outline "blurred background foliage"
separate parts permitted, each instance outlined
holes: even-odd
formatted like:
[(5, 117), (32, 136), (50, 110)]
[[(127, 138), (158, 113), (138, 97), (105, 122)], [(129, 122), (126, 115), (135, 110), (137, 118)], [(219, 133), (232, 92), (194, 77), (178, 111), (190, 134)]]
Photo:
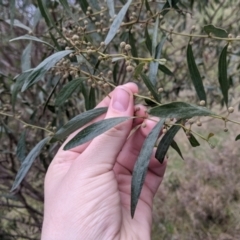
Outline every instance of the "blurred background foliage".
[[(187, 63), (186, 52), (188, 41), (191, 41), (194, 57), (202, 79), (207, 97), (208, 107), (214, 109), (215, 113), (227, 114), (218, 80), (218, 64), (220, 53), (228, 41), (207, 35), (204, 26), (211, 24), (226, 30), (230, 39), (236, 39), (229, 42), (227, 64), (229, 87), (229, 104), (235, 108), (234, 118), (239, 118), (239, 62), (240, 51), (238, 38), (239, 30), (239, 13), (240, 1), (207, 0), (201, 1), (174, 0), (162, 1), (132, 1), (115, 38), (106, 49), (103, 43), (115, 16), (127, 1), (102, 1), (86, 0), (82, 1), (0, 0), (0, 112), (9, 114), (0, 115), (0, 239), (39, 239), (43, 214), (43, 182), (45, 173), (61, 142), (47, 144), (36, 159), (29, 173), (14, 194), (9, 192), (19, 167), (29, 151), (50, 132), (54, 132), (76, 115), (92, 108), (115, 86), (131, 81), (138, 83), (142, 96), (152, 97), (139, 75), (139, 71), (149, 74), (150, 62), (139, 58), (150, 59), (155, 32), (154, 27), (156, 13), (161, 12), (160, 23), (156, 39), (163, 43), (161, 47), (161, 57), (166, 59), (166, 65), (160, 65), (156, 77), (156, 89), (161, 88), (162, 102), (181, 101), (195, 103), (199, 101), (192, 83)], [(193, 149), (181, 134), (175, 139), (181, 148), (186, 161), (181, 161), (175, 152), (170, 152), (169, 166), (161, 189), (155, 198), (153, 235), (151, 239), (240, 239), (240, 211), (239, 157), (238, 142), (233, 141), (240, 128), (236, 125), (228, 127), (228, 133), (223, 132), (224, 124), (220, 121), (212, 121), (205, 119), (202, 128), (192, 126), (202, 133), (218, 132), (212, 141), (216, 148), (210, 151), (208, 144)], [(55, 53), (64, 50), (75, 50), (73, 53), (59, 61), (47, 71), (32, 85), (27, 86), (26, 91), (20, 92), (23, 82), (42, 61)], [(130, 53), (121, 49), (120, 42), (125, 42), (131, 46)], [(118, 54), (135, 57), (128, 60), (119, 58)], [(24, 36), (22, 40), (9, 41), (19, 36)], [(80, 79), (75, 86), (71, 80)], [(140, 98), (135, 101), (144, 103)]]

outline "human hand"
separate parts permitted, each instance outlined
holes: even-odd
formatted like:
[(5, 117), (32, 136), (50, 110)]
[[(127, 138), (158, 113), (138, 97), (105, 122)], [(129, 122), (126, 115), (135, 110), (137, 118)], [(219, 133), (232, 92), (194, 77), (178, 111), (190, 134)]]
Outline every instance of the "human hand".
[[(124, 122), (106, 132), (89, 142), (67, 151), (63, 150), (63, 145), (58, 152), (50, 165), (45, 178), (45, 191), (44, 218), (42, 234), (42, 240), (105, 239), (125, 239), (143, 239), (145, 240), (150, 239), (152, 220), (152, 210), (153, 198), (162, 180), (166, 166), (166, 162), (160, 164), (155, 158), (155, 150), (153, 150), (148, 170), (136, 210), (134, 218), (131, 218), (130, 210), (131, 178), (134, 165), (146, 137), (157, 122), (141, 118), (135, 118)], [(127, 116), (134, 116), (134, 104), (133, 93), (138, 93), (138, 88), (134, 83), (129, 83), (118, 87), (110, 94), (111, 98), (107, 97), (96, 107), (109, 107), (107, 112), (93, 121), (94, 122), (107, 118)], [(142, 106), (137, 106), (138, 110), (135, 114), (139, 116), (144, 116), (146, 108)], [(140, 126), (135, 132), (130, 135), (133, 128), (137, 125), (141, 124), (144, 120), (145, 124)], [(65, 144), (77, 133), (75, 131), (67, 140)]]

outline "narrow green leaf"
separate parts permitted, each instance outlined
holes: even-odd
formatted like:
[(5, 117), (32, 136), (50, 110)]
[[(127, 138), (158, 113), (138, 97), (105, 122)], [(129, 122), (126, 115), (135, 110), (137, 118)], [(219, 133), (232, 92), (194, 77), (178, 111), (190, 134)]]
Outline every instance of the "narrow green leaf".
[(131, 215), (133, 219), (134, 215), (138, 201), (145, 179), (148, 169), (148, 167), (151, 157), (154, 146), (165, 121), (165, 119), (161, 119), (152, 130), (146, 138), (144, 142), (140, 152), (137, 160), (134, 166), (132, 177), (131, 188)]
[(43, 61), (35, 68), (33, 70), (26, 80), (25, 81), (23, 86), (21, 90), (22, 92), (26, 90), (31, 86), (40, 80), (45, 75), (47, 71), (51, 68), (60, 60), (64, 57), (74, 51), (70, 50), (65, 50), (63, 51), (57, 52), (47, 58)]
[(229, 85), (227, 75), (227, 53), (228, 43), (223, 49), (220, 55), (219, 61), (218, 64), (218, 78), (220, 86), (226, 106), (228, 106), (228, 93)]
[[(149, 78), (153, 85), (155, 86), (157, 81), (157, 77), (159, 62), (151, 62), (149, 68)], [(165, 36), (167, 35), (165, 35), (157, 46), (156, 49), (154, 58), (156, 59), (160, 59), (161, 55), (162, 48), (164, 44), (167, 37)]]
[[(134, 38), (134, 37), (130, 30), (129, 31), (129, 43), (131, 46), (131, 52), (132, 56), (137, 58), (138, 56), (138, 54), (136, 46), (137, 46), (136, 41)], [(137, 65), (139, 63), (139, 61), (135, 59), (134, 61), (135, 61)]]
[(137, 78), (139, 74), (140, 76), (140, 72), (141, 73), (143, 68), (145, 64), (146, 63), (142, 62), (138, 64), (134, 71), (134, 77)]
[(39, 142), (30, 152), (27, 156), (22, 163), (20, 168), (17, 174), (11, 189), (11, 192), (17, 189), (27, 174), (37, 156), (39, 155), (42, 149), (48, 141), (49, 141), (50, 137), (47, 137)]
[[(189, 133), (187, 134), (186, 135), (192, 147), (196, 147), (201, 145), (200, 144), (192, 133)], [(186, 133), (186, 131), (183, 127), (184, 132)]]
[(235, 141), (239, 140), (240, 138), (240, 134), (236, 136)]
[(145, 32), (145, 37), (144, 35), (145, 39), (146, 43), (145, 41), (146, 45), (146, 46), (150, 54), (152, 55), (152, 41), (148, 32), (148, 25), (146, 25)]
[(145, 0), (145, 6), (147, 10), (148, 11), (149, 11), (152, 16), (153, 14), (151, 10), (150, 6), (148, 2), (148, 0)]
[(26, 156), (26, 143), (25, 139), (26, 135), (26, 131), (23, 131), (20, 136), (17, 146), (16, 155), (18, 159), (21, 163), (23, 162)]
[(165, 65), (159, 64), (158, 67), (159, 70), (166, 74), (170, 76), (174, 76), (174, 75), (171, 70), (166, 67)]
[(66, 11), (67, 12), (70, 17), (71, 15), (72, 20), (73, 19), (75, 18), (71, 10), (70, 9), (68, 2), (68, 0), (59, 0), (59, 1), (63, 7), (64, 11), (65, 9)]
[(30, 69), (26, 71), (16, 77), (16, 82), (14, 84), (11, 96), (12, 98), (12, 106), (14, 112), (16, 100), (17, 99), (17, 95), (20, 91), (23, 85), (26, 78), (30, 75), (33, 70), (34, 69)]
[(78, 78), (71, 81), (64, 85), (65, 86), (61, 89), (56, 98), (55, 103), (56, 106), (60, 106), (63, 105), (66, 100), (70, 98), (74, 91), (75, 91), (80, 88), (80, 86), (81, 82), (86, 78)]
[(84, 13), (86, 13), (88, 6), (89, 6), (87, 1), (85, 0), (77, 0), (77, 1), (80, 5), (80, 6)]
[(45, 4), (46, 4), (45, 1), (39, 0), (37, 0), (38, 6), (42, 16), (44, 19), (48, 27), (51, 27), (51, 19), (47, 11)]
[(178, 153), (180, 157), (184, 160), (183, 156), (182, 155), (181, 151), (175, 140), (173, 138), (171, 145), (172, 148)]
[(156, 92), (156, 88), (155, 88), (150, 80), (144, 73), (140, 73), (140, 75), (144, 82), (147, 87), (156, 101), (159, 102), (160, 102), (160, 97), (158, 93)]
[(90, 88), (89, 97), (89, 105), (87, 110), (91, 110), (91, 109), (95, 108), (96, 104), (95, 90), (96, 89), (92, 87)]
[(101, 108), (96, 108), (82, 113), (78, 115), (73, 118), (57, 131), (53, 137), (60, 140), (65, 138), (69, 136), (70, 134), (79, 129), (94, 119), (107, 112), (107, 107), (103, 107)]
[(154, 26), (152, 38), (152, 48), (151, 53), (152, 51), (152, 57), (155, 58), (156, 54), (156, 50), (158, 38), (159, 21), (159, 16), (157, 16), (155, 21)]
[(201, 77), (194, 58), (191, 44), (188, 44), (187, 51), (187, 62), (191, 78), (192, 81), (199, 99), (199, 100), (203, 100), (206, 101), (206, 95), (203, 84), (202, 79)]
[(40, 20), (42, 16), (41, 17), (41, 13), (39, 9), (40, 8), (36, 8), (33, 18), (33, 28), (34, 30)]
[(105, 119), (92, 124), (88, 126), (81, 131), (72, 139), (64, 146), (64, 150), (68, 150), (82, 144), (87, 142), (98, 136), (115, 126), (127, 120), (132, 119), (129, 117), (117, 117), (115, 118)]
[(114, 0), (107, 0), (107, 4), (109, 11), (109, 15), (112, 17), (110, 18), (114, 18), (115, 14)]
[(160, 117), (161, 118), (190, 118), (196, 116), (209, 116), (214, 114), (208, 109), (207, 108), (198, 106), (183, 102), (171, 102), (171, 103), (160, 105), (162, 106), (153, 107), (155, 108), (150, 109), (149, 114)]
[(29, 70), (31, 67), (31, 54), (32, 46), (32, 42), (30, 42), (26, 47), (23, 52), (21, 56), (21, 66), (22, 72)]
[(104, 42), (105, 42), (105, 45), (108, 45), (112, 40), (115, 36), (122, 22), (129, 7), (132, 1), (133, 0), (128, 0), (127, 2), (121, 9), (117, 15), (114, 19), (114, 20), (111, 26), (110, 27), (109, 31), (106, 38)]
[(215, 27), (215, 26), (211, 24), (209, 25), (204, 26), (204, 28), (203, 28), (205, 32), (209, 35), (210, 34), (212, 34), (217, 37), (224, 38), (228, 38), (228, 34), (227, 31), (221, 28)]
[(157, 150), (155, 156), (160, 162), (161, 163), (163, 163), (165, 156), (168, 150), (170, 145), (172, 144), (173, 140), (174, 137), (181, 127), (177, 125), (173, 125), (164, 135), (160, 141), (159, 146), (158, 144)]
[(19, 37), (9, 40), (11, 41), (8, 42), (11, 42), (19, 40), (30, 40), (40, 42), (49, 46), (52, 48), (54, 48), (54, 46), (53, 46), (47, 42), (44, 41), (34, 36), (28, 35), (24, 35)]
[[(14, 19), (13, 22), (13, 26), (14, 26), (27, 30), (29, 32), (33, 30), (19, 21), (20, 20)], [(12, 20), (9, 19), (5, 20), (5, 22), (11, 25), (11, 21)]]
[(171, 9), (172, 7), (172, 0), (167, 0), (170, 7)]

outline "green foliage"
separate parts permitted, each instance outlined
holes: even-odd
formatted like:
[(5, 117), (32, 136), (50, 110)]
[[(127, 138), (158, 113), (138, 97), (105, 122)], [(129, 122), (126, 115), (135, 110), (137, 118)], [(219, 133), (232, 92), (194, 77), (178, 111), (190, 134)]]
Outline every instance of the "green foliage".
[[(146, 139), (133, 171), (131, 214), (134, 215), (147, 169), (149, 157), (156, 142), (159, 142), (156, 154), (157, 159), (162, 163), (170, 145), (182, 159), (182, 142), (173, 138), (182, 127), (191, 147), (201, 146), (199, 141), (206, 141), (211, 147), (210, 138), (214, 142), (218, 135), (211, 132), (206, 134), (194, 128), (211, 119), (222, 120), (226, 132), (230, 123), (240, 124), (230, 116), (234, 109), (230, 105), (234, 106), (239, 96), (239, 36), (239, 26), (236, 20), (237, 12), (235, 4), (230, 1), (199, 1), (171, 0), (162, 1), (108, 1), (79, 0), (75, 3), (64, 0), (56, 1), (38, 1), (26, 1), (16, 9), (18, 2), (12, 1), (8, 7), (1, 3), (1, 35), (2, 43), (0, 55), (2, 60), (0, 64), (0, 136), (2, 143), (0, 153), (7, 162), (0, 160), (0, 169), (5, 169), (3, 175), (4, 191), (8, 191), (13, 176), (17, 175), (12, 190), (18, 194), (24, 206), (29, 207), (28, 200), (35, 205), (35, 201), (42, 202), (42, 192), (35, 189), (42, 189), (44, 174), (62, 140), (78, 129), (83, 128), (64, 148), (69, 149), (92, 139), (129, 118), (109, 119), (93, 122), (86, 129), (84, 126), (105, 113), (108, 108), (95, 108), (101, 99), (106, 96), (117, 86), (133, 80), (139, 85), (139, 93), (134, 95), (137, 103), (147, 104), (148, 113), (162, 119)], [(36, 232), (40, 232), (41, 226), (38, 209), (35, 209), (38, 213), (32, 213), (30, 222), (38, 226)], [(32, 178), (33, 186), (25, 185)], [(33, 197), (23, 201), (25, 195)], [(240, 140), (239, 134), (235, 140)], [(190, 18), (190, 13), (195, 15)]]

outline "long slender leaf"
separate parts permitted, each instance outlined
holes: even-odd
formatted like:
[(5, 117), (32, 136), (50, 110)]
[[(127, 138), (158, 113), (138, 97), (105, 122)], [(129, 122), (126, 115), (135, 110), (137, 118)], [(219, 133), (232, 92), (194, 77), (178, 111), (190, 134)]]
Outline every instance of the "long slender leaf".
[(115, 14), (114, 0), (107, 0), (107, 4), (109, 11), (109, 15), (112, 17), (110, 18), (114, 18)]
[[(134, 38), (133, 33), (132, 35), (131, 31), (129, 31), (129, 43), (131, 46), (131, 52), (132, 56), (137, 58), (138, 56), (138, 54), (136, 46), (137, 44), (136, 45), (136, 40)], [(139, 63), (139, 61), (135, 59), (134, 61), (135, 61), (137, 65)]]
[(153, 96), (156, 101), (159, 102), (160, 102), (160, 97), (158, 93), (156, 92), (156, 88), (155, 88), (150, 80), (144, 73), (140, 73), (140, 75), (144, 82), (147, 87)]
[(236, 136), (235, 141), (239, 140), (240, 138), (240, 134)]
[(23, 86), (21, 90), (22, 92), (26, 90), (35, 83), (39, 81), (45, 75), (47, 71), (55, 65), (58, 61), (72, 52), (72, 50), (65, 50), (56, 53), (50, 56), (43, 61), (35, 68), (33, 70), (26, 80), (25, 81)]
[(165, 119), (161, 119), (152, 130), (145, 140), (142, 147), (137, 160), (134, 166), (131, 185), (131, 215), (133, 219), (134, 215), (138, 201), (144, 182), (148, 169), (148, 167), (150, 160), (153, 148), (161, 130), (165, 121)]
[(41, 0), (37, 0), (38, 6), (42, 16), (43, 16), (44, 19), (48, 27), (51, 27), (51, 19), (47, 11), (46, 6), (45, 7), (46, 2)]
[(23, 35), (25, 36), (21, 36), (10, 40), (9, 42), (11, 42), (19, 40), (30, 40), (40, 42), (49, 46), (52, 48), (54, 48), (54, 46), (53, 46), (47, 42), (44, 41), (34, 36), (28, 35)]
[(166, 74), (170, 76), (174, 76), (174, 75), (171, 70), (166, 67), (165, 65), (159, 64), (158, 67), (159, 70)]
[(170, 6), (169, 1), (166, 2), (162, 9), (161, 15), (163, 16), (168, 12), (170, 8), (173, 8), (178, 9), (177, 4), (179, 1), (180, 0), (171, 0), (171, 5), (173, 6)]
[(184, 160), (183, 156), (180, 149), (175, 140), (172, 140), (171, 147), (178, 153), (180, 157)]
[(64, 104), (64, 103), (73, 93), (75, 91), (78, 89), (79, 89), (81, 82), (86, 78), (78, 78), (69, 82), (61, 89), (56, 98), (55, 103), (56, 106), (60, 106)]
[(146, 25), (145, 30), (145, 37), (144, 35), (145, 38), (146, 46), (150, 54), (152, 55), (152, 41), (148, 32), (148, 25)]
[(107, 112), (107, 107), (103, 107), (101, 108), (96, 108), (82, 113), (78, 115), (73, 118), (67, 123), (57, 131), (53, 137), (60, 140), (67, 137), (68, 136), (72, 133), (99, 116)]
[(115, 118), (105, 119), (92, 124), (85, 128), (81, 131), (72, 139), (64, 146), (64, 150), (68, 150), (82, 144), (87, 142), (98, 136), (103, 133), (115, 126), (127, 120), (132, 119), (129, 117), (117, 117)]
[(122, 8), (114, 19), (114, 20), (110, 28), (106, 38), (104, 42), (105, 42), (105, 45), (108, 45), (112, 40), (115, 36), (122, 22), (129, 7), (132, 1), (133, 0), (128, 0), (127, 2)]
[(96, 89), (92, 87), (90, 88), (89, 97), (89, 106), (87, 107), (90, 107), (86, 110), (90, 110), (94, 108), (95, 108), (96, 104), (95, 90)]
[(23, 52), (21, 56), (21, 66), (22, 72), (23, 72), (30, 69), (31, 67), (31, 54), (32, 46), (32, 42), (30, 42), (26, 47)]
[(220, 55), (219, 61), (218, 64), (218, 78), (220, 86), (223, 96), (224, 101), (227, 107), (228, 105), (228, 93), (229, 85), (227, 75), (227, 53), (228, 43), (223, 49)]
[(148, 0), (145, 0), (145, 6), (147, 10), (148, 11), (149, 11), (152, 16), (153, 14), (151, 10), (150, 6), (148, 2)]
[[(152, 62), (150, 63), (149, 72), (149, 78), (153, 85), (155, 86), (157, 81), (157, 74), (158, 70), (159, 62)], [(167, 35), (165, 35), (157, 46), (156, 49), (154, 58), (156, 59), (160, 59), (161, 55), (162, 48), (164, 44), (167, 37), (165, 36)]]
[(169, 129), (160, 141), (159, 146), (158, 144), (157, 150), (155, 156), (160, 162), (161, 163), (163, 163), (165, 156), (169, 148), (169, 147), (172, 143), (174, 137), (181, 127), (177, 125), (174, 125)]
[[(200, 144), (194, 136), (193, 134), (189, 133), (188, 133), (187, 137), (192, 147), (196, 147), (201, 145)], [(183, 129), (186, 134), (186, 131), (183, 127)]]
[(24, 160), (26, 156), (26, 143), (25, 139), (26, 135), (26, 131), (23, 131), (20, 136), (17, 146), (16, 155), (20, 162), (22, 163)]
[[(20, 20), (14, 19), (12, 23), (14, 23), (12, 25), (26, 30), (29, 32), (30, 31), (31, 31), (33, 30), (19, 21)], [(11, 25), (11, 20), (12, 19), (9, 19), (5, 20), (5, 22)]]
[(201, 77), (194, 58), (191, 44), (188, 44), (187, 51), (187, 61), (190, 74), (191, 78), (192, 81), (199, 99), (200, 100), (205, 100), (206, 102), (206, 95), (203, 84), (202, 79)]
[(190, 118), (196, 116), (209, 116), (214, 114), (209, 110), (207, 108), (198, 106), (183, 102), (171, 102), (173, 103), (164, 104), (160, 106), (155, 107), (151, 109), (150, 109), (149, 113), (152, 115), (165, 118)]
[(37, 156), (39, 155), (42, 149), (48, 141), (49, 141), (50, 137), (47, 137), (39, 142), (30, 152), (27, 156), (22, 163), (20, 168), (17, 174), (11, 189), (11, 192), (17, 189), (27, 174)]

